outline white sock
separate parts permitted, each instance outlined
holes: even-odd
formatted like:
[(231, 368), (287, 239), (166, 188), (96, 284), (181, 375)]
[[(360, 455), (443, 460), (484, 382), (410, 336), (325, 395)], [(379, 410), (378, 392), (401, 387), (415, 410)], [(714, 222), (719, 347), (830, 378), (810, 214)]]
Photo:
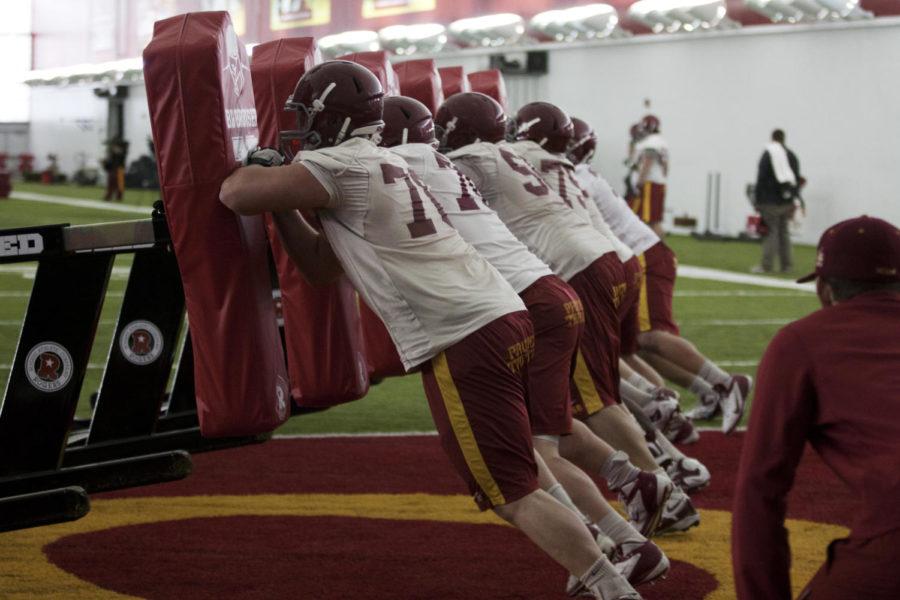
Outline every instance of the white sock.
[(698, 374), (699, 378), (700, 377), (712, 385), (718, 385), (716, 384), (727, 385), (732, 377), (709, 360), (705, 360)]
[(606, 557), (602, 555), (579, 579), (595, 599), (633, 597), (638, 598), (640, 597), (626, 579), (618, 573), (613, 565)]
[(603, 531), (603, 533), (611, 538), (618, 547), (624, 544), (641, 544), (647, 540), (641, 534), (615, 511), (612, 510), (595, 524)]
[(633, 386), (645, 392), (653, 393), (657, 388), (648, 380), (636, 371), (632, 371), (630, 375), (627, 378), (627, 382)]
[(622, 397), (631, 401), (641, 407), (645, 407), (654, 399), (653, 395), (632, 384), (631, 382), (624, 379), (620, 379), (620, 393)]
[(631, 462), (627, 454), (621, 451), (616, 451), (608, 457), (601, 467), (600, 474), (606, 481), (611, 490), (616, 491), (636, 478), (640, 472)]
[(675, 461), (676, 461), (687, 457), (659, 431), (656, 431), (656, 435), (655, 440), (658, 446)]
[(702, 397), (714, 393), (712, 385), (699, 375), (694, 378), (689, 387), (689, 390), (698, 397)]
[(584, 523), (589, 524), (591, 520), (581, 512), (571, 499), (571, 498), (561, 484), (557, 483), (545, 491), (581, 518)]

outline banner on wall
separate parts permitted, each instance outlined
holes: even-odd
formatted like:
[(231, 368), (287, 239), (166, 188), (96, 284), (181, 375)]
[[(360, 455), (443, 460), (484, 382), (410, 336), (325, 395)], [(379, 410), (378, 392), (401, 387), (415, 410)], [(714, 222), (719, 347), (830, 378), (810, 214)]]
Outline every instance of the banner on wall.
[(367, 19), (390, 16), (415, 12), (421, 12), (435, 10), (436, 6), (436, 0), (363, 0), (362, 5), (362, 17)]
[(274, 31), (327, 24), (331, 21), (331, 0), (270, 0), (270, 29)]

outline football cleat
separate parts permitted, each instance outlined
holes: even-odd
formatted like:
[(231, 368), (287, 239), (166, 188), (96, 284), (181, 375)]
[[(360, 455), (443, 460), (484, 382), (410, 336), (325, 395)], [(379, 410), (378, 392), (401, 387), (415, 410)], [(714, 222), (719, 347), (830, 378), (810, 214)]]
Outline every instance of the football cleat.
[[(648, 540), (640, 544), (626, 543), (619, 547), (615, 556), (612, 561), (617, 571), (633, 586), (650, 583), (667, 575), (670, 564), (666, 556), (657, 545)], [(626, 551), (626, 546), (631, 548)]]
[(620, 500), (623, 504), (633, 526), (645, 537), (652, 535), (657, 529), (669, 498), (675, 488), (667, 476), (656, 473), (641, 471), (636, 478), (621, 487), (618, 491)]
[(659, 535), (676, 532), (683, 532), (700, 524), (700, 516), (694, 507), (686, 493), (679, 488), (676, 487), (664, 507), (664, 511), (657, 528), (656, 534)]
[(699, 396), (697, 405), (687, 413), (687, 417), (694, 421), (703, 421), (710, 420), (719, 414), (722, 394), (727, 392), (725, 386), (719, 385), (713, 386), (713, 391)]
[(752, 378), (746, 375), (733, 375), (727, 387), (727, 393), (723, 396), (720, 404), (723, 412), (722, 427), (723, 433), (727, 435), (733, 432), (736, 428), (744, 413), (747, 398), (752, 386)]
[(679, 408), (671, 416), (667, 425), (663, 432), (667, 439), (674, 444), (690, 444), (695, 442), (700, 438), (699, 433), (695, 428), (691, 419), (684, 415)]
[(693, 458), (687, 457), (676, 460), (672, 460), (664, 467), (675, 485), (681, 488), (684, 492), (689, 493), (699, 490), (708, 486), (711, 478), (709, 471), (701, 462)]
[(665, 431), (673, 414), (679, 410), (677, 401), (661, 394), (657, 393), (652, 400), (641, 408), (644, 413), (657, 429)]

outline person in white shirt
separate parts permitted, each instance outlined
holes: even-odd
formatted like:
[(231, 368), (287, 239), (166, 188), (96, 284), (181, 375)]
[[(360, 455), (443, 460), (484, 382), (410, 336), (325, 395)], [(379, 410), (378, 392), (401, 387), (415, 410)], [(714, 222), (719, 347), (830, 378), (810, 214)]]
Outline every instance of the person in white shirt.
[(573, 119), (574, 131), (573, 139), (567, 152), (571, 162), (575, 163), (575, 173), (581, 185), (588, 193), (615, 234), (635, 252), (641, 263), (643, 275), (638, 314), (638, 340), (642, 355), (664, 377), (690, 390), (699, 400), (698, 407), (689, 415), (696, 419), (710, 419), (721, 411), (723, 432), (730, 433), (736, 428), (743, 414), (744, 406), (752, 384), (752, 379), (745, 375), (728, 373), (707, 358), (688, 340), (680, 336), (680, 331), (675, 321), (672, 308), (677, 262), (675, 255), (653, 230), (639, 219), (615, 193), (605, 179), (589, 166), (596, 146), (596, 134), (587, 123), (579, 119)]
[[(312, 68), (301, 77), (285, 109), (296, 111), (298, 127), (291, 137), (301, 139), (304, 150), (288, 165), (267, 169), (253, 164), (265, 161), (272, 150), (251, 153), (247, 167), (237, 169), (221, 186), (220, 201), (240, 215), (273, 211), (280, 239), (302, 272), (313, 281), (326, 281), (344, 271), (365, 301), (385, 323), (406, 369), (420, 368), (427, 398), (445, 451), (481, 509), (491, 509), (520, 529), (578, 579), (596, 599), (631, 600), (640, 596), (628, 586), (621, 586), (613, 567), (577, 516), (539, 488), (526, 408), (523, 376), (534, 350), (533, 328), (520, 298), (499, 273), (448, 225), (423, 186), (402, 158), (376, 145), (382, 125), (383, 91), (376, 77), (361, 65), (333, 60)], [(310, 227), (298, 210), (316, 210), (324, 228), (322, 233)]]
[[(529, 311), (535, 330), (535, 356), (528, 368), (527, 396), (534, 446), (553, 474), (540, 483), (544, 489), (611, 538), (615, 550), (612, 559), (621, 573), (633, 584), (647, 583), (665, 575), (669, 562), (660, 550), (625, 521), (610, 507), (590, 477), (559, 454), (561, 436), (569, 436), (586, 451), (610, 457), (615, 451), (595, 436), (582, 422), (572, 420), (569, 384), (573, 358), (585, 323), (583, 307), (575, 291), (558, 277), (507, 229), (496, 213), (485, 205), (480, 193), (471, 180), (456, 169), (451, 160), (436, 151), (433, 120), (428, 108), (417, 100), (400, 96), (385, 99), (383, 144), (402, 157), (428, 188), (430, 194), (463, 237), (500, 272), (519, 294)], [(635, 470), (628, 474), (634, 478), (624, 486), (628, 490), (638, 487), (640, 480), (652, 479), (653, 475)], [(613, 478), (618, 474), (601, 472), (601, 476)], [(631, 502), (640, 501), (636, 493)]]
[(661, 135), (659, 118), (653, 115), (647, 115), (640, 121), (641, 137), (635, 144), (633, 152), (636, 175), (636, 190), (638, 194), (632, 207), (635, 213), (661, 237), (665, 234), (662, 224), (665, 209), (666, 184), (668, 175), (669, 155), (667, 142)]

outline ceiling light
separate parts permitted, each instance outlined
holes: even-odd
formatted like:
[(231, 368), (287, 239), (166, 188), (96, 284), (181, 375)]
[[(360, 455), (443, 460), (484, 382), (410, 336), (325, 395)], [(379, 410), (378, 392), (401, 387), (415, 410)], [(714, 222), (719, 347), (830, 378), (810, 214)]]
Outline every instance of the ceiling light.
[(345, 54), (359, 52), (378, 51), (380, 47), (378, 34), (374, 31), (364, 30), (357, 30), (355, 31), (348, 31), (323, 37), (318, 40), (318, 44), (324, 55), (326, 55), (331, 58)]
[(451, 23), (448, 30), (454, 41), (464, 47), (488, 46), (492, 47), (513, 44), (521, 38), (525, 30), (525, 22), (519, 15), (508, 13), (503, 13), (463, 19)]
[(439, 52), (447, 42), (446, 28), (442, 25), (433, 23), (432, 24), (396, 25), (383, 28), (378, 33), (382, 47), (398, 55), (408, 55), (416, 52), (425, 53), (432, 53)]
[(536, 15), (529, 23), (530, 30), (542, 38), (560, 41), (569, 41), (581, 39), (592, 39), (608, 37), (614, 32), (618, 24), (618, 15), (614, 7), (607, 4), (595, 3), (566, 9), (545, 11)]

